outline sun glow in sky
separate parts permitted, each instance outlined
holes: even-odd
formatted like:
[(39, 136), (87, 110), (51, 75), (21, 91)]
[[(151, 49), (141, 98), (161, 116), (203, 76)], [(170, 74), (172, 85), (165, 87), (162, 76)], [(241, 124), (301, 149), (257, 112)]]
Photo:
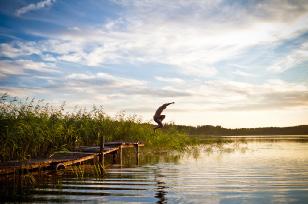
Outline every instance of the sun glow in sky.
[(157, 107), (163, 103), (173, 101), (177, 102), (166, 110), (166, 122), (190, 125), (220, 125), (228, 127), (292, 126), (308, 123), (308, 0), (255, 0), (251, 1), (207, 0), (101, 0), (18, 0), (12, 1), (0, 0), (0, 92), (19, 97), (35, 97), (54, 104), (60, 104), (65, 101), (68, 110), (77, 105), (90, 107), (94, 104), (103, 106), (106, 112), (111, 115), (121, 111), (140, 116), (145, 121), (150, 121)]

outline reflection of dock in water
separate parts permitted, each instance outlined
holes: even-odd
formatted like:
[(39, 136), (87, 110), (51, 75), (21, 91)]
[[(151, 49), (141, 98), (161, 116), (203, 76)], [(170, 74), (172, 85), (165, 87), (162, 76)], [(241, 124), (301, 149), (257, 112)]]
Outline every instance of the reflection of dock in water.
[(31, 159), (24, 162), (18, 161), (11, 161), (0, 163), (0, 175), (10, 174), (18, 172), (22, 173), (23, 172), (38, 170), (49, 169), (55, 169), (53, 170), (63, 169), (67, 166), (76, 164), (80, 164), (87, 161), (92, 160), (96, 163), (98, 161), (104, 163), (104, 156), (111, 154), (114, 162), (116, 156), (118, 156), (121, 164), (122, 164), (122, 149), (127, 148), (135, 148), (136, 158), (136, 163), (139, 164), (139, 147), (143, 146), (145, 145), (140, 143), (120, 142), (110, 142), (104, 143), (103, 147), (101, 146), (82, 146), (77, 149), (73, 152), (56, 152), (48, 158), (44, 159)]

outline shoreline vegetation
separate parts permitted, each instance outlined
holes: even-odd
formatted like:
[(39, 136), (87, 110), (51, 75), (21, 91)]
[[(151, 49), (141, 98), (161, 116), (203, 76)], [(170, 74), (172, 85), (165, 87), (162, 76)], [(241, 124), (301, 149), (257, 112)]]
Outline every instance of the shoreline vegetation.
[(144, 123), (135, 115), (126, 115), (122, 112), (113, 117), (108, 116), (104, 111), (102, 106), (93, 106), (90, 110), (83, 108), (76, 109), (70, 113), (64, 111), (65, 104), (56, 107), (37, 99), (20, 99), (4, 94), (0, 97), (0, 162), (12, 160), (25, 160), (33, 158), (47, 157), (52, 153), (56, 151), (72, 151), (77, 147), (85, 145), (98, 145), (100, 140), (99, 135), (104, 135), (106, 142), (114, 141), (137, 142), (145, 143), (145, 150), (153, 153), (169, 151), (182, 151), (190, 148), (190, 146), (200, 144), (218, 144), (224, 142), (230, 142), (226, 139), (221, 138), (218, 136), (245, 135), (271, 135), (275, 134), (280, 135), (304, 135), (308, 134), (308, 125), (282, 128), (252, 128), (230, 129), (224, 128), (220, 126), (197, 126), (197, 127), (168, 124), (162, 129), (154, 133), (153, 129), (154, 125), (149, 123)]
[(98, 145), (100, 140), (99, 135), (103, 135), (106, 142), (114, 141), (137, 142), (145, 143), (147, 149), (156, 152), (171, 150), (183, 151), (187, 147), (196, 143), (196, 139), (189, 137), (186, 133), (178, 131), (175, 126), (166, 128), (155, 132), (153, 130), (153, 125), (149, 123), (144, 123), (135, 115), (127, 115), (123, 112), (119, 113), (113, 118), (107, 115), (104, 111), (102, 106), (93, 106), (91, 110), (83, 108), (77, 109), (71, 113), (64, 112), (64, 104), (58, 107), (55, 107), (41, 100), (27, 98), (23, 100), (3, 94), (0, 98), (0, 162), (12, 160), (25, 160), (33, 158), (47, 157), (52, 153), (56, 151), (73, 151), (76, 147), (83, 146)]
[(308, 135), (308, 125), (302, 125), (287, 127), (271, 127), (249, 128), (235, 128), (233, 129), (229, 128), (225, 128), (221, 126), (216, 126), (206, 125), (194, 127), (190, 126), (178, 125), (176, 125), (176, 129), (180, 131), (182, 131), (190, 135), (201, 136), (199, 135), (208, 136), (248, 136), (268, 135), (266, 136), (273, 135), (271, 136), (278, 135)]

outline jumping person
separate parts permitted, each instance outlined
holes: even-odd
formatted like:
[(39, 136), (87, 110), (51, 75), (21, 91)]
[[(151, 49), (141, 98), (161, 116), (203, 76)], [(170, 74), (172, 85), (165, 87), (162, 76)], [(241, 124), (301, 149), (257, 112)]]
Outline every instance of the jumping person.
[(166, 107), (172, 104), (174, 104), (174, 102), (170, 102), (172, 103), (166, 103), (159, 107), (156, 111), (154, 116), (153, 117), (154, 121), (158, 124), (154, 129), (154, 131), (159, 128), (162, 128), (163, 126), (162, 122), (165, 118), (165, 115), (161, 115), (161, 114)]

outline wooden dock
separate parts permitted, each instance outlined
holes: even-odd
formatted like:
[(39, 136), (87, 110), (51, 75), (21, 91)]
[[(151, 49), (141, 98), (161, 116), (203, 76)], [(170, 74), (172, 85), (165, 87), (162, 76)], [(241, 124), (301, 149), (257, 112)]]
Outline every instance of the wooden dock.
[(48, 158), (44, 159), (32, 159), (24, 162), (16, 161), (12, 161), (0, 163), (0, 175), (16, 173), (17, 171), (22, 172), (37, 170), (46, 169), (55, 169), (53, 170), (63, 169), (67, 166), (76, 164), (80, 164), (85, 161), (92, 160), (97, 161), (97, 159), (104, 164), (104, 156), (110, 154), (115, 158), (115, 155), (119, 155), (120, 163), (122, 166), (122, 149), (127, 148), (135, 148), (136, 158), (136, 162), (139, 163), (139, 148), (145, 145), (141, 143), (114, 142), (109, 142), (105, 143), (103, 147), (99, 146), (81, 146), (73, 152), (57, 152), (53, 154)]

